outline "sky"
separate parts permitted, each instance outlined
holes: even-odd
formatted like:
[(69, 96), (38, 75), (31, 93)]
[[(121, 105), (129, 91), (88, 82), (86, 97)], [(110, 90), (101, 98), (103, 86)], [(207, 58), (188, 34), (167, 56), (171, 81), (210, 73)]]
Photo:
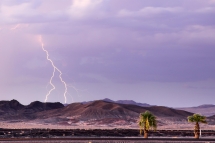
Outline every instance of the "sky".
[[(42, 42), (44, 49), (49, 52), (49, 57), (57, 68), (62, 72), (62, 78), (67, 84), (66, 102), (69, 103), (103, 99), (108, 98), (115, 100), (133, 100), (137, 102), (173, 107), (184, 107), (197, 106), (203, 104), (215, 104), (215, 0), (116, 0), (20, 0), (0, 0), (0, 100), (9, 100), (16, 99), (21, 103), (26, 105), (35, 100), (44, 102), (47, 94), (53, 87), (48, 83), (53, 74), (54, 69), (50, 61), (47, 60), (46, 54), (42, 47)], [(65, 88), (59, 77), (59, 73), (55, 68), (55, 75), (52, 82), (56, 89), (52, 91), (47, 98), (47, 102), (65, 102), (64, 92)]]

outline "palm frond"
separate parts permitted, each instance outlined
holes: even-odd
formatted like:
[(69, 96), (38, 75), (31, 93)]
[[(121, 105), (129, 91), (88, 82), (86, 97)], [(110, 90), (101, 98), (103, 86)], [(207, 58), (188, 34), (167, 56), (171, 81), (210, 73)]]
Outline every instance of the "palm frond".
[(156, 118), (151, 112), (147, 111), (145, 112), (140, 114), (139, 125), (140, 126), (145, 129), (148, 130), (152, 129), (155, 130), (157, 129), (157, 122)]
[(199, 114), (193, 114), (193, 116), (188, 116), (188, 122), (194, 122), (203, 123), (207, 123), (206, 118), (206, 117)]

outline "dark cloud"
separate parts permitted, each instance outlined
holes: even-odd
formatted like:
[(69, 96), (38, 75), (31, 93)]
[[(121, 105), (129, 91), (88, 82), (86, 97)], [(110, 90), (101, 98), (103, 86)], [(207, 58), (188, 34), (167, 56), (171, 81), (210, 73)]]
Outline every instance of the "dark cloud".
[[(24, 86), (29, 86), (29, 93), (44, 86), (40, 93), (40, 97), (47, 93), (45, 87), (52, 73), (52, 68), (41, 48), (41, 44), (38, 39), (41, 34), (45, 48), (49, 51), (50, 57), (63, 72), (63, 76), (66, 82), (70, 84), (77, 83), (78, 88), (92, 88), (89, 100), (95, 98), (99, 99), (108, 95), (106, 88), (110, 86), (112, 88), (111, 97), (121, 97), (115, 94), (126, 94), (125, 98), (129, 98), (130, 92), (121, 89), (132, 86), (131, 90), (136, 94), (135, 98), (141, 97), (141, 92), (146, 93), (154, 97), (161, 95), (171, 98), (189, 93), (190, 98), (196, 95), (196, 91), (189, 87), (198, 87), (199, 96), (208, 92), (208, 96), (212, 95), (212, 90), (206, 92), (203, 88), (211, 87), (207, 81), (215, 79), (214, 73), (215, 71), (214, 64), (215, 26), (214, 14), (215, 2), (211, 0), (201, 1), (203, 0), (173, 0), (158, 1), (156, 0), (135, 0), (135, 3), (128, 0), (78, 0), (57, 2), (53, 1), (22, 1), (1, 1), (0, 39), (1, 38), (0, 66), (3, 70), (0, 74), (1, 79), (0, 84), (5, 86), (5, 91), (12, 88), (23, 93)], [(159, 88), (159, 86), (164, 87), (158, 93), (153, 88)], [(173, 90), (178, 91), (176, 95), (172, 95)], [(207, 87), (202, 85), (203, 81), (207, 83)], [(162, 100), (162, 104), (168, 103)], [(54, 95), (58, 95), (57, 91)], [(171, 89), (167, 88), (168, 85)]]

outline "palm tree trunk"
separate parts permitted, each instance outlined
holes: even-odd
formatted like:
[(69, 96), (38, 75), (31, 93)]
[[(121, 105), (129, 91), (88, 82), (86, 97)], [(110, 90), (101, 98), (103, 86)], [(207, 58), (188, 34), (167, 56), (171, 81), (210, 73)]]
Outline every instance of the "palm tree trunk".
[(148, 138), (148, 130), (145, 130), (144, 128), (144, 138)]
[(194, 134), (196, 139), (199, 139), (200, 131), (199, 123), (197, 121), (194, 129)]

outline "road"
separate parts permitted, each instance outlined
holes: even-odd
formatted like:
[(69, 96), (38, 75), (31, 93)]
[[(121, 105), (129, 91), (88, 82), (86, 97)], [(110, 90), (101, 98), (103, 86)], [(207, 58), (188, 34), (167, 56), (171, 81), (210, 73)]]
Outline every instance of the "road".
[(198, 139), (190, 138), (151, 138), (147, 139), (141, 138), (0, 138), (0, 143), (215, 143), (215, 138), (203, 138), (196, 140)]

